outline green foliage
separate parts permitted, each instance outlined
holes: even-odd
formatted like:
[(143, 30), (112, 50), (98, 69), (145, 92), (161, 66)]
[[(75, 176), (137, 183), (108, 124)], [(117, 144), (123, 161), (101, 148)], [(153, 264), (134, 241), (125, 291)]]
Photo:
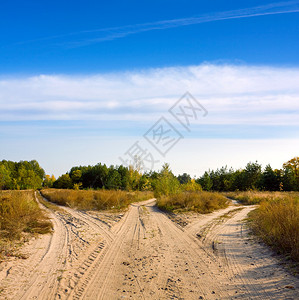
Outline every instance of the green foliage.
[(279, 190), (280, 178), (277, 172), (276, 172), (272, 169), (270, 165), (267, 165), (264, 171), (261, 176), (260, 186), (261, 186), (263, 190), (272, 191), (277, 191)]
[(210, 177), (208, 172), (205, 172), (203, 176), (195, 181), (202, 186), (203, 190), (208, 191), (210, 191), (212, 189), (213, 185), (213, 181), (211, 177)]
[(263, 171), (261, 165), (256, 162), (255, 163), (249, 162), (244, 169), (235, 170), (224, 167), (215, 171), (209, 171), (204, 173), (204, 175), (196, 180), (202, 187), (206, 191), (212, 190), (217, 191), (241, 191), (256, 190), (279, 191), (299, 191), (299, 158), (297, 157), (284, 164), (282, 170), (273, 170), (269, 164)]
[(108, 171), (108, 176), (106, 186), (109, 189), (120, 189), (121, 185), (121, 176), (118, 171), (118, 170), (111, 166)]
[(245, 185), (245, 190), (258, 188), (259, 180), (260, 182), (261, 172), (261, 165), (257, 163), (258, 162), (252, 163), (251, 162), (247, 164), (245, 170), (244, 169)]
[(150, 179), (145, 175), (142, 175), (139, 181), (139, 190), (143, 191), (147, 191), (152, 190), (152, 187)]
[(181, 188), (184, 191), (191, 192), (202, 191), (202, 189), (201, 185), (197, 183), (194, 179), (191, 179), (190, 181), (182, 185)]
[(104, 164), (98, 164), (94, 166), (86, 166), (74, 167), (70, 170), (69, 174), (73, 184), (77, 184), (82, 183), (82, 189), (110, 189), (133, 190), (138, 190), (139, 186), (139, 182), (141, 175), (137, 170), (133, 169), (133, 167), (115, 166), (111, 165), (109, 168)]
[(160, 197), (161, 195), (165, 195), (167, 196), (175, 194), (179, 192), (180, 192), (181, 188), (179, 180), (175, 177), (171, 171), (169, 164), (165, 163), (162, 168), (161, 172), (158, 175), (154, 185), (154, 192), (156, 197)]
[(181, 185), (182, 184), (186, 184), (191, 181), (191, 176), (189, 174), (185, 173), (181, 174), (183, 175), (178, 175), (178, 177), (177, 177)]
[(76, 171), (75, 169), (72, 173), (71, 171), (71, 176), (70, 176), (72, 180), (72, 181), (74, 184), (78, 184), (81, 180), (82, 175), (82, 171), (78, 169)]
[(69, 174), (62, 174), (54, 183), (54, 187), (60, 189), (71, 189), (73, 187), (73, 183), (71, 178), (70, 178)]
[(15, 162), (3, 160), (0, 163), (0, 189), (12, 189), (10, 190), (19, 189), (38, 189), (42, 187), (43, 180), (45, 176), (45, 171), (41, 168), (36, 160)]
[(297, 180), (296, 173), (292, 167), (288, 166), (284, 166), (282, 178), (282, 182), (283, 190), (286, 191), (294, 191), (299, 190), (299, 185)]

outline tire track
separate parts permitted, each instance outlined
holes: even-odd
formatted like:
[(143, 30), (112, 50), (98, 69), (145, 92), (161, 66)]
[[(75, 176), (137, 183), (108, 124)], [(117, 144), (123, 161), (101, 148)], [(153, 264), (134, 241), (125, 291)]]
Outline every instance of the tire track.
[(118, 299), (126, 298), (141, 299), (299, 299), (298, 288), (298, 281), (280, 267), (267, 248), (251, 240), (243, 220), (254, 207), (243, 206), (239, 208), (232, 206), (207, 215), (199, 215), (197, 220), (183, 227), (173, 222), (155, 206), (155, 198), (147, 201), (132, 204), (120, 221), (113, 226), (109, 225), (115, 219), (120, 220), (119, 216), (107, 213), (93, 213), (76, 211), (68, 207), (56, 212), (46, 209), (50, 215), (54, 226), (54, 232), (32, 242), (38, 248), (29, 258), (13, 266), (7, 265), (6, 272), (2, 271), (4, 278), (0, 284), (8, 287), (1, 296), (5, 299)]
[[(299, 298), (298, 288), (299, 289), (298, 281), (282, 269), (275, 258), (271, 256), (271, 251), (266, 247), (250, 239), (248, 227), (244, 226), (243, 221), (247, 216), (249, 212), (257, 207), (252, 206), (244, 206), (243, 210), (239, 211), (224, 223), (215, 227), (207, 239), (211, 241), (216, 239), (220, 241), (218, 245), (219, 250), (218, 255), (220, 259), (226, 267), (225, 269), (231, 281), (230, 287), (232, 292), (235, 291), (234, 299), (242, 299), (246, 298), (253, 299), (295, 299)], [(287, 289), (286, 286), (291, 286), (295, 289)]]

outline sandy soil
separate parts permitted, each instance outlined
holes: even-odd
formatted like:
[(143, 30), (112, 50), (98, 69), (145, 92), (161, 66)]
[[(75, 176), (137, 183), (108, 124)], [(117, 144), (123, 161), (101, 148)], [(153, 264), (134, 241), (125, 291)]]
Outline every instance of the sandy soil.
[(79, 212), (66, 207), (61, 211), (48, 211), (54, 224), (54, 232), (31, 241), (22, 249), (29, 259), (8, 261), (0, 265), (0, 298), (5, 299), (299, 299), (299, 284), (297, 279), (286, 272), (268, 248), (251, 239), (243, 220), (254, 207), (243, 206), (239, 208), (233, 205), (225, 209), (207, 215), (187, 214), (176, 216), (163, 214), (155, 205), (155, 199), (131, 205), (126, 214)]

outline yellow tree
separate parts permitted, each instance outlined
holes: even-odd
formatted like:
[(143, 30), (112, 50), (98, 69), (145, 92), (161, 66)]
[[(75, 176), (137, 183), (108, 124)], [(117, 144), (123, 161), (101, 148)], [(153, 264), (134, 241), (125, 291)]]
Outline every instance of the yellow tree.
[(295, 175), (298, 180), (299, 176), (299, 157), (296, 157), (283, 164), (283, 167), (286, 168), (291, 168), (294, 172)]
[(49, 175), (45, 175), (45, 177), (43, 185), (45, 187), (51, 188), (53, 185), (53, 184), (56, 180), (53, 174), (52, 176)]
[(141, 158), (136, 155), (135, 154), (133, 162), (131, 165), (130, 164), (128, 169), (129, 181), (129, 188), (133, 190), (137, 190), (139, 186), (139, 184), (142, 174), (142, 162)]
[(298, 190), (299, 188), (299, 157), (294, 157), (294, 158), (283, 164), (284, 172), (283, 179), (284, 177), (284, 184), (283, 182), (284, 187), (289, 186), (286, 190)]

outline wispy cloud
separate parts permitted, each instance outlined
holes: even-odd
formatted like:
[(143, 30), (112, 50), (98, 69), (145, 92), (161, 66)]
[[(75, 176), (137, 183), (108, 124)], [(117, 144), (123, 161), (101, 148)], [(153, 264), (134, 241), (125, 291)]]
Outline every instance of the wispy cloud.
[(16, 45), (45, 41), (51, 41), (52, 44), (57, 46), (74, 47), (80, 47), (126, 37), (130, 35), (157, 30), (162, 30), (211, 22), (233, 19), (247, 18), (281, 14), (295, 13), (299, 12), (299, 0), (294, 1), (287, 1), (274, 3), (242, 9), (218, 12), (214, 12), (202, 15), (197, 15), (190, 17), (166, 20), (115, 27), (103, 28), (88, 30), (73, 32), (65, 34), (61, 34), (35, 39), (20, 42), (15, 44)]
[(219, 12), (185, 18), (166, 20), (148, 23), (125, 26), (121, 27), (107, 28), (80, 32), (80, 34), (97, 34), (102, 33), (102, 36), (91, 38), (83, 38), (80, 40), (69, 43), (73, 46), (82, 46), (116, 39), (143, 32), (157, 30), (162, 30), (179, 27), (193, 25), (210, 22), (233, 19), (246, 18), (270, 15), (292, 13), (299, 12), (299, 1), (289, 1), (287, 2), (271, 3), (271, 4), (242, 9)]
[(204, 64), (197, 66), (152, 69), (133, 72), (126, 72), (111, 74), (102, 74), (86, 76), (59, 76), (41, 75), (32, 77), (11, 79), (0, 79), (0, 120), (5, 121), (28, 120), (104, 120), (111, 121), (115, 120), (134, 121), (143, 123), (154, 119), (162, 114), (187, 90), (193, 94), (209, 110), (209, 117), (203, 121), (208, 124), (272, 124), (292, 125), (299, 124), (299, 68), (284, 68)]

